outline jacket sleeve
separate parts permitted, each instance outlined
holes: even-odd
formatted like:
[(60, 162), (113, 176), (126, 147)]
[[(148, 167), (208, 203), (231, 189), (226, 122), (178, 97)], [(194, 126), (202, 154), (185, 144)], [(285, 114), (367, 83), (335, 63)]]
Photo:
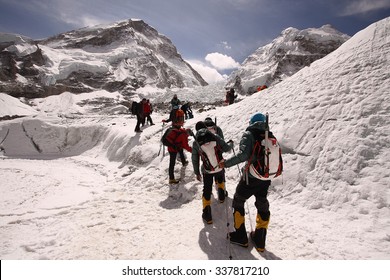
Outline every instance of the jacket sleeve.
[(200, 157), (198, 144), (194, 141), (192, 148), (192, 163), (194, 172), (196, 175), (200, 175), (200, 167), (199, 169), (200, 161)]
[(254, 139), (251, 133), (247, 131), (243, 134), (243, 135), (240, 141), (239, 147), (239, 151), (236, 154), (236, 155), (226, 160), (225, 161), (225, 167), (230, 167), (240, 163), (246, 161), (250, 158), (252, 151), (254, 143)]
[(218, 135), (214, 135), (215, 138), (217, 143), (221, 148), (222, 152), (227, 152), (231, 150), (232, 148), (232, 146), (228, 144)]
[(192, 152), (192, 148), (189, 146), (188, 139), (188, 135), (186, 131), (185, 131), (181, 133), (179, 137), (180, 139), (181, 147), (187, 150), (187, 151), (191, 153)]
[(218, 136), (220, 136), (223, 140), (224, 138), (224, 137), (222, 129), (218, 126), (217, 127), (216, 131)]

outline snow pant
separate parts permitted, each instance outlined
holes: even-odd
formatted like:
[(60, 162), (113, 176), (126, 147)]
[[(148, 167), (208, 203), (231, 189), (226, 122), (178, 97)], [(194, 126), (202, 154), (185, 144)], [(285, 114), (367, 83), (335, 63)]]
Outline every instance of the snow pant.
[(142, 116), (137, 114), (136, 117), (137, 115), (137, 122), (136, 126), (135, 131), (136, 132), (140, 131), (140, 126), (142, 122)]
[(153, 121), (150, 114), (149, 114), (145, 117), (147, 118), (147, 122), (151, 123), (149, 124), (152, 125), (153, 123)]
[(203, 181), (204, 187), (203, 185), (202, 204), (203, 208), (202, 209), (202, 216), (205, 221), (209, 224), (212, 223), (211, 202), (211, 197), (214, 180), (214, 178), (218, 187), (218, 198), (221, 203), (225, 200), (225, 191), (224, 176), (225, 172), (226, 171), (222, 170), (220, 172), (209, 174), (211, 173), (203, 173)]
[(209, 173), (203, 173), (203, 185), (204, 183), (203, 190), (203, 196), (202, 194), (203, 200), (202, 198), (203, 204), (203, 208), (208, 205), (210, 205), (210, 201), (212, 192), (212, 188), (214, 180), (214, 177), (216, 183), (218, 187), (218, 196), (221, 201), (221, 197), (220, 192), (224, 193), (225, 189), (225, 170), (221, 170), (220, 172), (211, 174)]
[(236, 188), (233, 200), (232, 206), (234, 210), (233, 212), (234, 220), (234, 227), (237, 233), (241, 235), (246, 235), (245, 220), (245, 211), (244, 207), (246, 200), (250, 198), (252, 195), (255, 196), (255, 205), (257, 210), (256, 221), (256, 230), (254, 234), (255, 238), (256, 247), (260, 247), (264, 248), (266, 235), (269, 221), (270, 217), (269, 204), (267, 197), (268, 191), (271, 181), (264, 181), (249, 177), (248, 182), (242, 177)]
[[(177, 154), (178, 152), (169, 152), (170, 156), (169, 169), (169, 179), (175, 179), (174, 173), (174, 169), (176, 161)], [(184, 165), (185, 162), (185, 158), (183, 149), (181, 149), (180, 148), (179, 153), (181, 160)]]

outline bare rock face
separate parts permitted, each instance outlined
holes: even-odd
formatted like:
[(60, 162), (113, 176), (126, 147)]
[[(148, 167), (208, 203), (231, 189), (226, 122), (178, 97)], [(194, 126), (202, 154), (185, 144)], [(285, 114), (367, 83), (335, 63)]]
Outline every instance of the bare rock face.
[(4, 92), (16, 97), (43, 97), (59, 94), (65, 91), (73, 93), (88, 92), (101, 89), (109, 91), (133, 92), (137, 89), (146, 85), (150, 85), (162, 88), (199, 86), (207, 84), (203, 79), (189, 64), (184, 61), (171, 41), (141, 20), (127, 20), (107, 25), (103, 25), (66, 32), (46, 39), (37, 41), (14, 34), (0, 33), (0, 92)]
[(335, 50), (350, 38), (349, 36), (341, 33), (329, 25), (325, 25), (320, 28), (311, 28), (303, 30), (299, 30), (291, 27), (284, 30), (279, 37), (275, 39), (269, 44), (259, 48), (243, 62), (240, 68), (231, 74), (226, 87), (234, 87), (243, 94), (250, 94), (257, 91), (257, 88), (262, 85), (271, 86), (293, 75), (301, 69), (322, 58)]

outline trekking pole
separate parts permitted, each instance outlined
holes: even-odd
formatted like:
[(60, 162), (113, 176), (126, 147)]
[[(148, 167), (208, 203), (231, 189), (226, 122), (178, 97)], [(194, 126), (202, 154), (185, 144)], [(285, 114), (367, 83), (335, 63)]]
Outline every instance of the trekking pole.
[[(164, 127), (165, 123), (163, 121), (162, 126), (160, 139), (162, 138), (163, 134)], [(159, 156), (161, 152), (161, 149), (163, 145), (162, 141), (160, 140), (160, 146), (159, 150), (158, 155)]]
[(266, 157), (265, 172), (267, 179), (269, 175), (269, 157), (270, 151), (268, 142), (269, 136), (269, 115), (267, 111), (266, 116), (266, 121), (265, 138), (265, 155)]
[[(253, 231), (252, 223), (251, 214), (249, 209), (248, 200), (246, 200), (246, 205), (247, 207), (249, 220), (250, 224), (251, 232)], [(240, 176), (240, 177), (243, 181), (245, 179), (241, 176), (243, 176), (241, 172), (241, 170), (239, 166), (240, 165), (237, 165)], [(236, 155), (235, 150), (233, 148), (233, 153), (235, 157)]]
[[(229, 229), (230, 223), (229, 223), (228, 206), (227, 201), (226, 201), (225, 206), (226, 213), (226, 217), (227, 225), (226, 223), (227, 229), (227, 233), (228, 245), (229, 255), (229, 259), (232, 260), (232, 250), (230, 240), (230, 234)], [(228, 196), (228, 192), (226, 190), (226, 181), (225, 184), (225, 199), (227, 200)]]

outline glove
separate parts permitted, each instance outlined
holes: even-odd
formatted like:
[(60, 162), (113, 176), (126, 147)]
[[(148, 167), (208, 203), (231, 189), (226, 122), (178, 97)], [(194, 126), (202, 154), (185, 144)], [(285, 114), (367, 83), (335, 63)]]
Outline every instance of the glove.
[(197, 180), (201, 182), (202, 181), (202, 177), (199, 173), (198, 175), (196, 175)]
[(192, 128), (187, 128), (186, 131), (188, 135), (193, 136), (194, 134), (191, 129)]
[(194, 135), (193, 131), (189, 128), (187, 129), (186, 130), (188, 135), (193, 136), (194, 136)]
[(225, 161), (223, 158), (218, 164), (219, 167), (221, 168), (225, 168)]

